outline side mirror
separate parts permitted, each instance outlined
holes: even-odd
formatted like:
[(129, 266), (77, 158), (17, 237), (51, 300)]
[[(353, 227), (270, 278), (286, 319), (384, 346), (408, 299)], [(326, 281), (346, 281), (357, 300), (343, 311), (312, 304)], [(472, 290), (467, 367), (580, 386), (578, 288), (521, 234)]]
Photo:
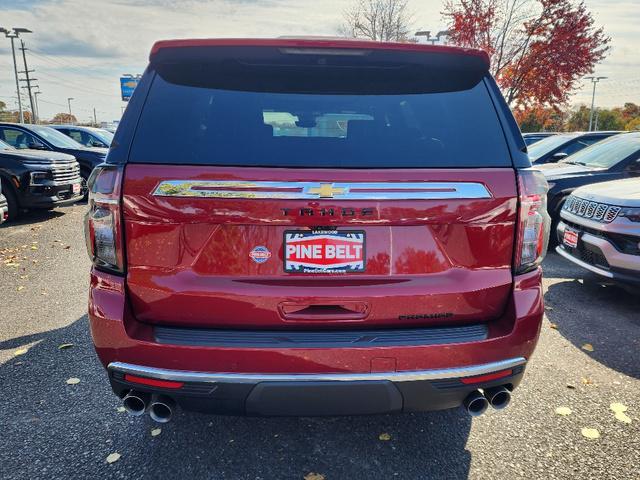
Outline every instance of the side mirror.
[(39, 142), (30, 142), (28, 145), (29, 150), (30, 149), (41, 150), (47, 150), (47, 147), (43, 144)]
[(567, 153), (563, 152), (559, 152), (554, 154), (553, 154), (550, 159), (550, 160), (555, 162), (566, 159), (569, 155)]
[(640, 175), (640, 159), (636, 159), (636, 160), (627, 166), (627, 171), (635, 175)]

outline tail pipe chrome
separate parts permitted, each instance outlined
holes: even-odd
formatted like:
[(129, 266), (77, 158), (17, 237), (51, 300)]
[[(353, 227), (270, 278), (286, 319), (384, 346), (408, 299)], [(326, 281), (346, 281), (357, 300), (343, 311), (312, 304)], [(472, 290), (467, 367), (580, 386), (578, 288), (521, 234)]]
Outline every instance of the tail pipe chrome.
[(156, 422), (161, 423), (166, 423), (170, 421), (175, 410), (176, 405), (174, 400), (164, 395), (154, 395), (149, 408), (150, 417)]
[(488, 402), (493, 408), (497, 410), (501, 410), (507, 407), (510, 402), (511, 398), (511, 393), (506, 387), (502, 386), (489, 388), (484, 390), (484, 395)]
[(150, 397), (148, 393), (131, 390), (127, 393), (123, 399), (123, 405), (125, 409), (130, 415), (135, 416), (139, 416), (143, 415), (149, 405)]
[(465, 409), (470, 416), (475, 417), (482, 415), (487, 409), (489, 405), (489, 401), (485, 397), (479, 390), (475, 390), (468, 395), (465, 399), (463, 403)]

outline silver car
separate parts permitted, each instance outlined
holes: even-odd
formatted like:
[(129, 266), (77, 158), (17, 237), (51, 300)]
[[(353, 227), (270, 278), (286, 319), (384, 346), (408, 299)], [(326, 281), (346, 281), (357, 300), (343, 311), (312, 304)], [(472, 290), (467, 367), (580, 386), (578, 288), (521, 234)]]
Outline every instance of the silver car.
[(557, 226), (558, 245), (556, 252), (576, 264), (601, 276), (627, 284), (640, 285), (640, 178), (630, 178), (584, 186), (574, 191), (565, 202), (560, 213), (561, 220)]

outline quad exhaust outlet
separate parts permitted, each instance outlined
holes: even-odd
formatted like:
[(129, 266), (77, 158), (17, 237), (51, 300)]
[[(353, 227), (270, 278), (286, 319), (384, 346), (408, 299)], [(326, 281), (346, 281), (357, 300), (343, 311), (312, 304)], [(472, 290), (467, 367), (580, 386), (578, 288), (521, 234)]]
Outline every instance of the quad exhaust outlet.
[(496, 410), (501, 410), (507, 407), (511, 399), (511, 393), (505, 386), (498, 386), (485, 389), (481, 392), (480, 390), (476, 390), (470, 393), (465, 399), (463, 403), (464, 408), (470, 416), (475, 417), (482, 415), (487, 409), (489, 405)]
[(154, 396), (149, 409), (150, 416), (155, 422), (162, 423), (166, 423), (171, 420), (175, 406), (175, 401), (167, 396), (162, 395)]
[(128, 392), (123, 399), (123, 405), (125, 409), (130, 415), (135, 416), (139, 416), (143, 415), (146, 410), (150, 400), (150, 396), (148, 393), (140, 392), (132, 390), (133, 391)]

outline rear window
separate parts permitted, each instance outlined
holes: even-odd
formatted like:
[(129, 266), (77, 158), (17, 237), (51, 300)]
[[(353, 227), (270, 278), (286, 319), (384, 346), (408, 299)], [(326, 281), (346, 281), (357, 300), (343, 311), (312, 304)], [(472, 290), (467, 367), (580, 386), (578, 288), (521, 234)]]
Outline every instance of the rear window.
[(381, 94), (353, 94), (354, 88), (344, 89), (345, 93), (301, 92), (299, 87), (294, 91), (266, 91), (259, 78), (255, 79), (256, 89), (244, 78), (241, 89), (230, 89), (227, 80), (223, 88), (216, 84), (214, 71), (209, 83), (191, 70), (174, 68), (157, 72), (150, 88), (135, 135), (129, 161), (136, 163), (231, 165), (242, 166), (364, 168), (491, 167), (511, 166), (511, 162), (504, 135), (485, 83), (481, 81), (470, 88), (454, 91), (395, 93), (403, 91), (387, 81)]

